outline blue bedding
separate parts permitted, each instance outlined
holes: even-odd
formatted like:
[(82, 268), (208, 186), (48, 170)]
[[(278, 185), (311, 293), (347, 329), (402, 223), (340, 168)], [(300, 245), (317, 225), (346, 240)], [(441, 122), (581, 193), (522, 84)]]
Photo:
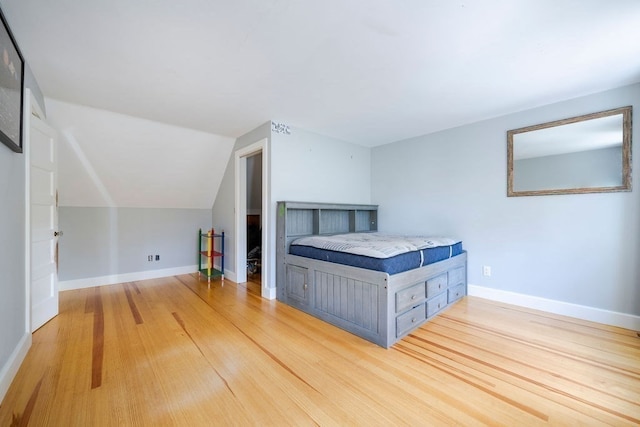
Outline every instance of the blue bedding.
[[(376, 243), (371, 243), (379, 233), (352, 233), (348, 235), (330, 236), (315, 236), (295, 240), (290, 246), (289, 254), (340, 264), (395, 274), (444, 260), (462, 253), (462, 242), (444, 238), (423, 238), (419, 236), (406, 237), (409, 240), (391, 240), (388, 235), (382, 235), (384, 244), (371, 248)], [(332, 237), (336, 237), (338, 241), (324, 240)], [(361, 255), (365, 253), (375, 256)], [(392, 236), (402, 238), (405, 236)], [(348, 240), (352, 238), (356, 240)]]

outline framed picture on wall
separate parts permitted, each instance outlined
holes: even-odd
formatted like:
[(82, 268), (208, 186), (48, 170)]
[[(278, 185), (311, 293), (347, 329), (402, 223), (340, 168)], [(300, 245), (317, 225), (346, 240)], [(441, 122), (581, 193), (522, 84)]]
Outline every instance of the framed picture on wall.
[(24, 65), (24, 61), (2, 11), (0, 9), (0, 18), (2, 22), (0, 29), (0, 141), (17, 153), (22, 152), (22, 119), (23, 97)]

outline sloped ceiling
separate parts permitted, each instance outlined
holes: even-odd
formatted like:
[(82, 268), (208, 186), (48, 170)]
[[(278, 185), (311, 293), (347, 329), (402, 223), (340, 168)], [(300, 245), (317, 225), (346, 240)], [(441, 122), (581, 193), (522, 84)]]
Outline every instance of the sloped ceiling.
[(235, 138), (273, 118), (301, 128), (367, 146), (382, 144), (640, 81), (640, 2), (636, 0), (483, 0), (465, 1), (419, 0), (337, 0), (315, 1), (277, 0), (141, 0), (0, 0), (23, 52), (47, 97)]
[(98, 207), (187, 208), (211, 209), (233, 146), (234, 139), (160, 123), (102, 110), (67, 103), (47, 98), (48, 121), (60, 131), (58, 172), (59, 204), (63, 206)]

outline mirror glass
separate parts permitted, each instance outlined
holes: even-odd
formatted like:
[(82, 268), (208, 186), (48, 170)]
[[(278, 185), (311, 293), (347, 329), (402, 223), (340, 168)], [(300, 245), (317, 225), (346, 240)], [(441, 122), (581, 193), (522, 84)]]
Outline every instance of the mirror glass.
[(508, 196), (519, 196), (626, 191), (631, 191), (631, 106), (507, 131), (508, 158)]

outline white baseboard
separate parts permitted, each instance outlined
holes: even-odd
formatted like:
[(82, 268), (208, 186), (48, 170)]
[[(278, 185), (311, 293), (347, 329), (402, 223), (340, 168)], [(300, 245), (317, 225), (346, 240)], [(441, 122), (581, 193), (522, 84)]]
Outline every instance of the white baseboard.
[(27, 354), (32, 342), (32, 337), (31, 333), (25, 333), (5, 364), (0, 371), (0, 402), (2, 402), (12, 382)]
[(225, 279), (228, 279), (236, 283), (237, 283), (237, 278), (236, 273), (230, 270), (226, 269), (225, 269), (224, 273), (225, 275)]
[(272, 300), (276, 299), (276, 288), (271, 287), (267, 288), (264, 288), (263, 286), (262, 293), (262, 297), (268, 300)]
[(79, 289), (98, 286), (108, 285), (135, 281), (144, 280), (188, 274), (196, 272), (198, 268), (196, 265), (156, 270), (152, 270), (129, 273), (103, 276), (64, 281), (60, 281), (58, 285), (60, 291)]
[[(135, 281), (144, 280), (195, 273), (198, 269), (198, 265), (189, 266), (165, 269), (145, 271), (131, 273), (111, 275), (87, 278), (64, 281), (58, 282), (59, 291), (73, 290), (99, 286), (123, 283)], [(237, 282), (235, 272), (225, 269), (225, 279), (235, 282)], [(214, 266), (216, 269), (220, 266)]]
[(632, 330), (640, 330), (640, 316), (617, 312), (586, 306), (579, 305), (560, 301), (506, 291), (469, 284), (468, 287), (468, 295), (475, 296), (496, 301), (549, 312), (552, 313), (620, 327)]

